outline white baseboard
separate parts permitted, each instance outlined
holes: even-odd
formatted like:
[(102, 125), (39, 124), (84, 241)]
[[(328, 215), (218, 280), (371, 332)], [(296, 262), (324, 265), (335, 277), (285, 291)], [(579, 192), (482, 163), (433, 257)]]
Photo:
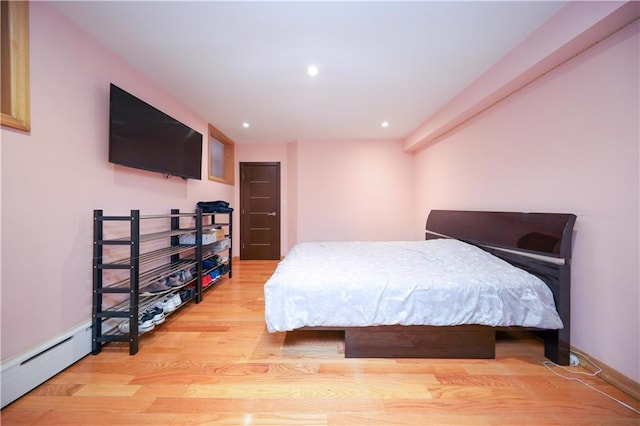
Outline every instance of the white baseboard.
[(1, 388), (1, 400), (3, 408), (20, 397), (87, 355), (91, 352), (91, 321), (57, 337), (34, 349), (14, 357), (2, 363), (0, 376)]

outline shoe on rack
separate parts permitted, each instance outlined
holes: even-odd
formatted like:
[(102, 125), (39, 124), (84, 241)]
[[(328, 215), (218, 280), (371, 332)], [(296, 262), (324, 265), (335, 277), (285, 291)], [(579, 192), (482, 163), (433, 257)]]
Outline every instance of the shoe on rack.
[(182, 270), (179, 272), (180, 276), (180, 281), (183, 283), (185, 283), (192, 280), (193, 278), (192, 274), (191, 273), (187, 268), (186, 270)]
[(155, 307), (150, 308), (146, 311), (153, 315), (153, 321), (154, 325), (162, 324), (165, 320), (164, 310), (157, 306), (153, 306)]
[[(151, 330), (156, 326), (153, 322), (153, 317), (149, 318), (143, 314), (138, 321), (138, 332), (141, 334)], [(129, 321), (128, 319), (121, 322), (118, 326), (119, 331), (124, 334), (128, 334), (130, 332)]]
[(181, 286), (182, 284), (180, 277), (180, 273), (172, 273), (167, 279), (167, 285), (170, 287), (174, 287)]
[(139, 320), (139, 324), (138, 328), (140, 333), (143, 333), (152, 330), (155, 326), (154, 320), (154, 316), (155, 315), (150, 312), (146, 311), (140, 316)]
[(186, 289), (181, 291), (180, 290), (179, 294), (181, 301), (186, 301), (190, 299), (191, 298), (189, 289)]
[(128, 334), (130, 329), (129, 326), (129, 320), (127, 319), (119, 323), (118, 328), (120, 332), (124, 334)]
[(149, 284), (145, 289), (146, 292), (151, 293), (159, 293), (164, 292), (170, 290), (170, 287), (167, 286), (166, 281), (165, 279), (160, 279)]
[(176, 310), (177, 307), (173, 300), (171, 296), (168, 296), (156, 304), (155, 306), (163, 310), (163, 313), (170, 313)]
[(211, 284), (212, 280), (210, 275), (208, 274), (207, 274), (202, 277), (202, 286), (203, 288), (206, 287)]
[(210, 276), (212, 280), (216, 280), (220, 275), (220, 270), (218, 269), (214, 269), (210, 274)]
[(175, 293), (175, 294), (171, 296), (171, 300), (172, 298), (174, 305), (175, 303), (176, 308), (182, 304), (182, 301), (179, 294), (177, 293)]
[(203, 268), (205, 269), (209, 269), (214, 267), (218, 265), (219, 263), (219, 255), (215, 255), (203, 261)]

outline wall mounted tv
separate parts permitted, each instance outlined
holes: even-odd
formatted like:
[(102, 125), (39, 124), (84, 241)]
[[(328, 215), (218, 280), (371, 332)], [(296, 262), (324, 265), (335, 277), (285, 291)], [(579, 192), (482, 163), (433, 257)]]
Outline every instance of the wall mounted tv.
[(202, 134), (185, 125), (113, 84), (110, 87), (109, 157), (109, 162), (135, 168), (162, 173), (167, 176), (178, 176), (184, 178), (201, 179), (202, 149)]

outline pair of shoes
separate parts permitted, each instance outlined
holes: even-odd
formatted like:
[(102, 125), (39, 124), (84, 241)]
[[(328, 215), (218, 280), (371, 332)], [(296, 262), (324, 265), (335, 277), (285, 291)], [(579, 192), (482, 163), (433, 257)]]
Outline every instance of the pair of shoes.
[(182, 285), (182, 281), (181, 281), (179, 272), (175, 272), (177, 273), (172, 273), (167, 279), (166, 284), (170, 287), (175, 287), (180, 286)]
[(193, 277), (189, 269), (185, 269), (187, 270), (182, 270), (179, 272), (180, 276), (180, 282), (181, 280), (184, 284), (185, 283), (192, 280), (194, 278)]
[(168, 297), (155, 304), (155, 306), (163, 310), (163, 313), (167, 314), (172, 312), (176, 310), (176, 306), (172, 298), (173, 297)]
[(155, 326), (154, 318), (155, 316), (154, 314), (148, 311), (146, 311), (142, 313), (142, 314), (139, 318), (139, 325), (138, 329), (140, 333), (143, 333), (152, 330)]
[(157, 325), (162, 323), (165, 321), (165, 317), (163, 309), (157, 306), (153, 306), (155, 307), (149, 308), (145, 311), (143, 315), (147, 313), (151, 314), (153, 317), (152, 322), (153, 320), (154, 325)]
[[(138, 331), (140, 334), (145, 333), (152, 330), (155, 326), (154, 320), (154, 315), (150, 313), (146, 312), (139, 317), (138, 322)], [(119, 331), (124, 334), (128, 334), (130, 332), (129, 321), (128, 319), (121, 322), (118, 326)]]
[(207, 269), (212, 268), (216, 266), (220, 263), (220, 258), (217, 254), (205, 260), (203, 260), (203, 268)]
[(212, 280), (216, 280), (219, 276), (220, 278), (220, 271), (219, 269), (215, 269), (209, 274)]
[(167, 278), (166, 283), (169, 287), (178, 287), (183, 285), (194, 278), (189, 270), (180, 270), (180, 271), (173, 273)]
[(162, 301), (158, 302), (155, 306), (163, 310), (164, 313), (169, 313), (175, 311), (177, 307), (181, 305), (182, 301), (178, 293), (165, 297)]
[(212, 281), (211, 276), (208, 274), (202, 276), (202, 287), (204, 288), (210, 285)]
[(185, 302), (193, 298), (195, 294), (195, 289), (193, 288), (187, 288), (179, 292), (181, 302)]

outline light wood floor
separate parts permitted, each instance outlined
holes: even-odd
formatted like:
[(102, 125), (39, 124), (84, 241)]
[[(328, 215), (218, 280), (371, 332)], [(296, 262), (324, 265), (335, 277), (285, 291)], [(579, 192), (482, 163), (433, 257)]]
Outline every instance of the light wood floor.
[[(206, 292), (204, 303), (187, 306), (171, 316), (154, 331), (143, 336), (140, 353), (130, 357), (127, 347), (110, 344), (97, 356), (88, 356), (4, 409), (0, 415), (2, 425), (26, 424), (31, 425), (141, 425), (212, 424), (235, 425), (422, 425), (640, 425), (640, 416), (581, 384), (559, 378), (543, 366), (542, 344), (531, 338), (502, 340), (498, 343), (496, 360), (344, 359), (340, 335), (333, 332), (266, 333), (263, 317), (263, 285), (275, 268), (276, 262), (238, 261), (234, 264), (234, 278)], [(587, 382), (638, 409), (640, 403), (597, 378), (585, 378)]]

